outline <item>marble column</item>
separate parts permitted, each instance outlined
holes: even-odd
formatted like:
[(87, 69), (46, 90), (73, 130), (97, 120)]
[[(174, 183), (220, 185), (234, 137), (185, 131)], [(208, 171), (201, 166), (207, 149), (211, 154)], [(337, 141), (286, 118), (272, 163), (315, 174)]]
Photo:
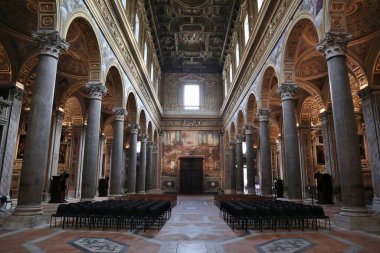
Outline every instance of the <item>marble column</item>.
[(149, 192), (151, 191), (152, 187), (152, 167), (153, 149), (153, 142), (148, 142), (147, 145), (147, 150), (146, 167), (146, 191)]
[(99, 151), (99, 142), (100, 140), (99, 135), (100, 127), (101, 107), (101, 103), (102, 97), (107, 91), (106, 87), (100, 83), (88, 83), (85, 88), (90, 97), (89, 101), (87, 126), (86, 131), (83, 164), (82, 180), (81, 201), (86, 200), (93, 200), (96, 194), (97, 182), (98, 167)]
[(110, 195), (122, 195), (122, 184), (123, 176), (122, 178), (123, 164), (123, 149), (124, 137), (124, 119), (127, 113), (125, 109), (121, 108), (114, 108), (113, 111), (115, 114), (113, 125), (113, 129), (114, 133), (112, 151), (111, 167), (110, 190)]
[(254, 163), (253, 139), (254, 128), (255, 127), (251, 124), (247, 124), (245, 128), (246, 146), (246, 156), (247, 176), (247, 186), (248, 194), (255, 194), (255, 177), (256, 173)]
[(243, 136), (237, 135), (235, 140), (235, 144), (236, 164), (236, 176), (235, 181), (236, 179), (236, 193), (239, 194), (243, 194), (244, 192), (244, 184), (243, 165), (243, 157), (242, 142)]
[(235, 143), (231, 142), (229, 146), (230, 154), (229, 164), (230, 172), (231, 192), (232, 193), (236, 193), (236, 171), (235, 154)]
[(16, 145), (18, 131), (23, 100), (24, 92), (23, 88), (15, 86), (11, 91), (12, 103), (10, 106), (9, 118), (6, 135), (4, 145), (4, 155), (2, 163), (1, 171), (0, 176), (0, 194), (6, 196), (10, 195), (10, 187), (11, 183), (14, 160)]
[(372, 209), (379, 214), (380, 210), (380, 145), (380, 89), (378, 88), (366, 87), (359, 92), (362, 101), (363, 111), (366, 133), (368, 144), (369, 157), (371, 166), (371, 171), (373, 191), (374, 196), (372, 204)]
[(334, 188), (340, 187), (339, 178), (338, 163), (337, 165), (336, 151), (335, 138), (333, 121), (333, 117), (332, 113), (328, 111), (323, 111), (325, 112), (320, 113), (319, 117), (321, 122), (322, 130), (323, 141), (324, 151), (325, 162), (326, 170), (328, 174), (332, 175), (333, 179)]
[(127, 179), (127, 193), (132, 194), (136, 193), (136, 176), (137, 156), (137, 137), (139, 126), (136, 124), (131, 124), (129, 125), (130, 135), (129, 156), (128, 172)]
[(360, 152), (358, 135), (357, 131), (353, 104), (350, 85), (348, 77), (348, 71), (346, 61), (346, 46), (352, 35), (345, 33), (340, 33), (328, 32), (324, 40), (317, 45), (317, 50), (324, 53), (327, 61), (328, 73), (330, 85), (330, 92), (332, 104), (334, 126), (335, 130), (335, 136), (337, 152), (337, 156), (342, 193), (342, 202), (343, 206), (340, 212), (341, 216), (365, 216), (369, 214), (365, 204)]
[(152, 145), (152, 165), (151, 184), (151, 192), (158, 193), (160, 192), (160, 173), (161, 173), (159, 165), (158, 158), (159, 150), (157, 145)]
[(232, 167), (230, 162), (233, 161), (232, 152), (233, 148), (232, 150), (231, 146), (227, 146), (225, 150), (225, 158), (224, 177), (224, 183), (223, 187), (225, 195), (226, 194), (231, 194), (232, 190), (231, 189), (231, 169)]
[(43, 213), (41, 204), (45, 170), (47, 162), (49, 143), (49, 137), (53, 102), (57, 68), (59, 54), (63, 51), (68, 49), (68, 45), (59, 35), (57, 31), (51, 32), (37, 32), (32, 34), (33, 38), (39, 42), (39, 47), (40, 51), (38, 59), (36, 81), (33, 88), (33, 93), (31, 105), (31, 109), (28, 116), (28, 128), (25, 142), (24, 155), (21, 173), (18, 201), (14, 216), (35, 216)]
[(272, 178), (271, 157), (270, 143), (269, 132), (269, 119), (270, 109), (259, 109), (257, 115), (259, 119), (260, 125), (260, 156), (261, 178), (261, 191), (263, 195), (272, 195), (272, 182), (273, 182)]
[(296, 123), (295, 108), (294, 101), (293, 99), (297, 88), (296, 84), (288, 83), (283, 83), (278, 89), (278, 93), (280, 93), (282, 98), (283, 125), (284, 129), (285, 157), (286, 172), (287, 176), (288, 196), (289, 199), (301, 199), (302, 197), (301, 177), (300, 168), (299, 146), (298, 143), (298, 135)]
[(140, 151), (140, 156), (139, 165), (137, 173), (137, 193), (141, 194), (145, 193), (146, 179), (146, 172), (147, 144), (147, 135), (145, 134), (141, 134), (140, 137), (141, 146)]
[(52, 125), (51, 134), (51, 150), (50, 159), (48, 162), (48, 167), (46, 173), (44, 192), (46, 198), (49, 194), (49, 189), (52, 176), (57, 176), (59, 157), (59, 153), (61, 140), (62, 130), (62, 125), (64, 117), (64, 113), (63, 110), (57, 110), (55, 115), (53, 119), (54, 119), (54, 121)]

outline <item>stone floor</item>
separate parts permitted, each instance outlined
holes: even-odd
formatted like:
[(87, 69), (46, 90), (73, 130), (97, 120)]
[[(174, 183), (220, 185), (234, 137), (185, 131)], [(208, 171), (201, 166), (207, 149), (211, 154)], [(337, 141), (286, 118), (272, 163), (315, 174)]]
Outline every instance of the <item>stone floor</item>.
[[(290, 231), (280, 230), (276, 232), (269, 230), (262, 232), (251, 230), (247, 233), (241, 230), (232, 231), (219, 216), (219, 209), (214, 205), (212, 196), (178, 196), (179, 201), (173, 210), (171, 218), (160, 231), (153, 229), (145, 231), (97, 231), (51, 228), (47, 225), (34, 229), (4, 230), (0, 229), (0, 253), (32, 252), (36, 253), (49, 252), (97, 252), (106, 253), (111, 252), (144, 253), (244, 253), (257, 252), (261, 253), (278, 252), (288, 253), (293, 252), (321, 252), (325, 253), (340, 252), (380, 252), (380, 235), (375, 233), (366, 233), (362, 231), (349, 231), (333, 227), (331, 231), (324, 229), (316, 231), (310, 229), (303, 231), (296, 230)], [(326, 206), (325, 211), (330, 217), (340, 209), (336, 206)], [(54, 212), (56, 204), (45, 204), (45, 211)]]

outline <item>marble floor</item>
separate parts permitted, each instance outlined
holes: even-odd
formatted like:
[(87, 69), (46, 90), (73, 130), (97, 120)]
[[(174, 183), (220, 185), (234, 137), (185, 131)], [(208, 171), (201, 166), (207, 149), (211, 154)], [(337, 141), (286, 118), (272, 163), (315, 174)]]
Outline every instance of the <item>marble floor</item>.
[[(332, 224), (332, 231), (322, 229), (315, 231), (310, 229), (304, 231), (294, 230), (290, 231), (284, 230), (273, 231), (267, 229), (262, 232), (254, 230), (245, 231), (239, 230), (232, 231), (228, 225), (219, 217), (219, 209), (214, 205), (212, 196), (178, 196), (178, 203), (174, 208), (170, 219), (159, 232), (155, 229), (144, 231), (120, 231), (110, 230), (106, 231), (82, 229), (78, 230), (70, 229), (50, 228), (46, 225), (33, 229), (5, 230), (0, 228), (0, 253), (6, 253), (31, 252), (35, 253), (50, 252), (66, 252), (135, 253), (244, 253), (257, 252), (261, 253), (278, 252), (286, 253), (295, 252), (321, 252), (325, 253), (342, 252), (366, 252), (371, 253), (380, 252), (380, 234), (372, 233), (366, 233), (362, 231), (350, 231), (337, 228)], [(340, 209), (336, 206), (325, 206), (325, 211), (330, 217)], [(56, 205), (48, 203), (45, 207), (46, 212), (54, 212)]]

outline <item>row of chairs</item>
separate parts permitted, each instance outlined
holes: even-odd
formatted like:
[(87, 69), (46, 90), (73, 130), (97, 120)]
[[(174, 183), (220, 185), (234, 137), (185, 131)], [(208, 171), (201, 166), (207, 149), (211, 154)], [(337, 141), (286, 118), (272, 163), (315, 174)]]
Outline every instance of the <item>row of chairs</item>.
[(272, 196), (266, 196), (250, 194), (249, 195), (241, 194), (220, 194), (214, 196), (214, 201), (215, 205), (219, 207), (220, 206), (220, 202), (227, 201), (260, 201), (273, 200), (273, 202), (276, 198)]
[(57, 209), (56, 213), (51, 215), (50, 226), (51, 227), (53, 217), (55, 222), (55, 228), (57, 225), (57, 218), (59, 218), (62, 229), (66, 227), (75, 227), (75, 230), (84, 226), (88, 227), (90, 230), (97, 227), (102, 227), (103, 230), (110, 228), (116, 228), (116, 230), (128, 228), (130, 230), (144, 229), (144, 231), (156, 224), (158, 231), (171, 216), (171, 206), (169, 201), (164, 201), (124, 200), (106, 200), (99, 202), (93, 202), (89, 201), (65, 204), (60, 204)]
[(325, 215), (323, 208), (319, 206), (311, 206), (293, 202), (276, 200), (277, 201), (268, 200), (263, 201), (222, 201), (220, 204), (220, 214), (221, 216), (233, 230), (238, 226), (247, 231), (250, 227), (263, 231), (263, 228), (273, 229), (275, 231), (280, 228), (290, 230), (294, 228), (297, 228), (303, 231), (305, 228), (309, 228), (309, 224), (311, 224), (311, 228), (317, 230), (320, 226), (320, 221), (323, 220), (325, 224), (325, 228), (327, 228), (327, 222), (331, 231), (331, 226), (329, 217)]
[(116, 199), (123, 200), (153, 200), (166, 201), (170, 201), (172, 209), (176, 204), (177, 202), (177, 195), (175, 194), (129, 194), (125, 195), (116, 197)]

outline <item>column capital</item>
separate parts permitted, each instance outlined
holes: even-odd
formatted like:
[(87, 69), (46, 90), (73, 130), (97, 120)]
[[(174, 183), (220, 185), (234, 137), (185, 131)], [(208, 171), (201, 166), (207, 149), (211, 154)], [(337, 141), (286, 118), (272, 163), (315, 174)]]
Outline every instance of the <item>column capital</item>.
[(287, 100), (293, 99), (296, 91), (297, 89), (297, 85), (294, 83), (283, 83), (278, 87), (277, 92), (278, 93), (281, 95), (282, 101)]
[(254, 133), (255, 129), (254, 125), (252, 124), (246, 124), (245, 127), (245, 135), (252, 135)]
[(352, 35), (348, 33), (340, 32), (327, 32), (325, 37), (316, 47), (317, 51), (318, 51), (324, 54), (327, 60), (335, 56), (344, 56), (346, 55), (347, 47), (347, 43), (352, 39)]
[(140, 142), (147, 142), (148, 136), (147, 134), (140, 134), (139, 136)]
[(85, 85), (85, 90), (90, 97), (94, 99), (98, 99), (101, 100), (103, 95), (105, 95), (107, 92), (107, 88), (101, 83), (96, 83), (90, 82)]
[(127, 111), (123, 108), (116, 108), (116, 107), (111, 110), (114, 112), (114, 116), (116, 121), (124, 121), (125, 116), (129, 115), (128, 114)]
[(14, 86), (13, 90), (14, 90), (13, 94), (14, 98), (15, 99), (19, 101), (22, 101), (24, 97), (25, 93), (25, 90), (24, 89), (17, 86)]
[(139, 125), (137, 124), (129, 124), (128, 126), (131, 134), (137, 134), (139, 129)]
[(152, 148), (152, 152), (154, 153), (158, 153), (158, 146), (157, 145), (153, 145)]
[(268, 108), (263, 109), (265, 108), (261, 109), (259, 109), (257, 113), (257, 116), (260, 122), (265, 122), (269, 121), (269, 118), (271, 110)]
[(238, 144), (242, 143), (243, 139), (244, 139), (242, 135), (239, 134), (235, 136), (235, 143)]
[(45, 54), (50, 55), (58, 59), (60, 53), (67, 50), (69, 48), (69, 44), (65, 40), (60, 37), (58, 31), (36, 31), (32, 33), (33, 40), (34, 38), (39, 44), (40, 54)]
[(361, 99), (361, 100), (365, 100), (369, 98), (370, 98), (370, 97), (372, 93), (372, 89), (368, 86), (358, 91), (358, 94)]
[(61, 120), (61, 122), (64, 118), (64, 111), (59, 109), (57, 110), (56, 111), (56, 118), (57, 120)]

